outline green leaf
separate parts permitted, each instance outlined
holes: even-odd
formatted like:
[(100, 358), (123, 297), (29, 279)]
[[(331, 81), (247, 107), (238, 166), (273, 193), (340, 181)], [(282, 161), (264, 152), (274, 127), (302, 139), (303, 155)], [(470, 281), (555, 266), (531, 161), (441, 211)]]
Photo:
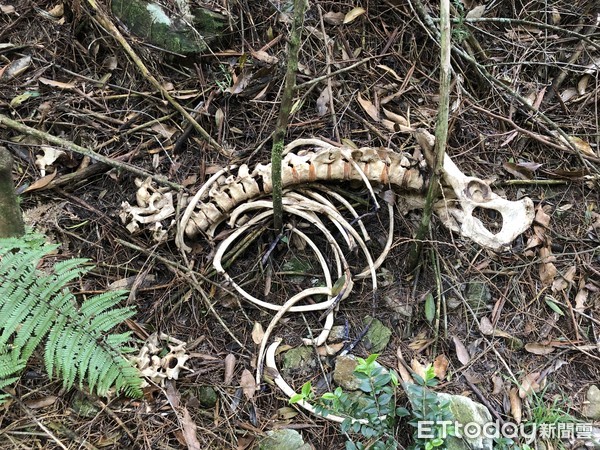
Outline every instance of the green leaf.
[(399, 407), (397, 408), (396, 409), (396, 415), (399, 417), (405, 417), (410, 415), (410, 411), (407, 408), (403, 407)]
[(343, 275), (337, 279), (333, 286), (331, 290), (331, 296), (334, 297), (341, 293), (344, 286), (346, 282), (346, 278), (345, 275)]
[[(79, 278), (89, 271), (85, 260), (74, 258), (63, 260), (42, 271), (37, 269), (42, 258), (54, 250), (57, 246), (47, 244), (37, 235), (28, 234), (21, 238), (0, 239), (0, 317), (4, 317), (0, 324), (0, 350), (11, 342), (10, 358), (17, 356), (19, 372), (40, 343), (45, 340), (44, 361), (49, 376), (59, 376), (67, 389), (77, 381), (81, 385), (87, 380), (89, 389), (103, 396), (111, 389), (133, 396), (142, 396), (140, 373), (123, 355), (122, 349), (128, 338), (129, 334), (110, 334), (111, 330), (120, 323), (135, 314), (132, 308), (114, 308), (124, 297), (124, 293), (113, 291), (89, 297), (79, 309), (76, 299), (67, 287), (70, 282)], [(8, 377), (13, 374), (0, 370), (0, 386), (6, 386), (14, 377)]]
[(290, 404), (294, 404), (304, 400), (304, 398), (303, 394), (297, 393), (290, 398), (289, 402)]
[(425, 314), (426, 320), (430, 323), (432, 323), (435, 317), (436, 313), (436, 307), (435, 303), (434, 298), (431, 292), (426, 295), (425, 300)]
[(368, 365), (372, 365), (376, 360), (379, 356), (380, 355), (376, 353), (368, 356), (368, 357), (365, 361), (366, 364)]
[(555, 312), (561, 316), (565, 315), (561, 308), (554, 302), (551, 296), (545, 296), (544, 300), (547, 305)]
[(310, 397), (312, 393), (312, 387), (310, 381), (308, 382), (306, 382), (302, 387), (301, 391), (304, 398), (310, 398)]

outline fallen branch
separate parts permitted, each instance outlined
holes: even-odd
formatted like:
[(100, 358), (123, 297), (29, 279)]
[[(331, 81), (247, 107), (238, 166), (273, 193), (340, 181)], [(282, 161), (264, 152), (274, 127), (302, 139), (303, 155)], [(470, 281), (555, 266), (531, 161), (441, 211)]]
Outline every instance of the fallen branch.
[(122, 169), (144, 178), (150, 178), (159, 184), (167, 186), (177, 191), (181, 191), (184, 187), (170, 181), (164, 176), (154, 175), (130, 164), (115, 160), (99, 154), (91, 150), (50, 134), (33, 128), (11, 119), (0, 113), (0, 125), (4, 125), (22, 133), (35, 137), (43, 141), (48, 142), (66, 149), (73, 152), (89, 157), (97, 161), (118, 169)]
[(203, 127), (196, 121), (194, 117), (185, 110), (169, 93), (157, 79), (153, 76), (139, 57), (107, 15), (103, 8), (99, 7), (95, 0), (88, 0), (89, 5), (94, 9), (95, 15), (91, 17), (98, 22), (103, 27), (116, 39), (138, 68), (142, 74), (161, 94), (176, 110), (182, 114), (189, 123), (193, 125), (194, 129), (208, 142), (211, 147), (228, 157), (230, 156), (219, 143), (215, 141)]

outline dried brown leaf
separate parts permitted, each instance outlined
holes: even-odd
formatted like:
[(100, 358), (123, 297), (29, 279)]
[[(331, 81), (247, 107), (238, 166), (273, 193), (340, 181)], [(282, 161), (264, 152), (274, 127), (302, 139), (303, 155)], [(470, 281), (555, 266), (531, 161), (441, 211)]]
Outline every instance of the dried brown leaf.
[(269, 65), (273, 65), (278, 63), (278, 58), (267, 53), (266, 51), (259, 50), (257, 51), (253, 51), (251, 52), (251, 56), (255, 59)]
[(375, 67), (382, 69), (388, 73), (398, 81), (403, 82), (404, 80), (397, 74), (395, 70), (383, 64), (380, 64)]
[(563, 169), (554, 169), (552, 170), (543, 170), (543, 173), (549, 177), (569, 180), (580, 179), (589, 173), (584, 169), (567, 170)]
[(52, 405), (57, 401), (58, 397), (54, 396), (46, 396), (39, 399), (29, 400), (23, 402), (26, 406), (32, 409), (37, 409), (47, 407)]
[(512, 175), (519, 179), (527, 180), (531, 180), (533, 177), (533, 172), (526, 168), (510, 162), (504, 162), (502, 165), (503, 169)]
[(237, 445), (236, 450), (244, 450), (252, 448), (253, 444), (254, 444), (255, 440), (254, 436), (248, 436), (238, 436), (237, 439)]
[(248, 400), (252, 399), (257, 389), (256, 383), (253, 375), (248, 369), (244, 369), (241, 376), (240, 385), (242, 388), (244, 394)]
[(393, 128), (393, 132), (411, 132), (415, 130), (410, 126), (410, 122), (403, 116), (387, 109), (382, 107), (384, 114), (389, 120), (395, 124)]
[(380, 122), (385, 128), (392, 132), (400, 131), (399, 130), (399, 125), (395, 124), (393, 121), (386, 119), (382, 119)]
[(432, 338), (427, 338), (422, 334), (418, 334), (408, 345), (409, 349), (410, 349), (418, 353), (422, 351), (424, 349), (430, 346), (432, 342)]
[(248, 71), (243, 71), (235, 80), (233, 85), (227, 89), (228, 92), (234, 95), (242, 93), (247, 86), (250, 82), (252, 78), (252, 74)]
[(329, 11), (323, 15), (323, 19), (325, 23), (327, 23), (331, 25), (340, 25), (342, 24), (345, 17), (345, 14), (341, 12), (337, 12)]
[(251, 333), (253, 342), (257, 345), (260, 345), (263, 339), (264, 335), (264, 331), (262, 326), (259, 322), (255, 322), (253, 327), (252, 334)]
[(587, 87), (591, 78), (592, 78), (590, 74), (584, 74), (579, 80), (577, 86), (577, 91), (579, 95), (583, 95), (586, 93)]
[(453, 341), (455, 346), (456, 352), (457, 357), (461, 364), (465, 365), (469, 363), (471, 357), (467, 349), (461, 341), (457, 336), (452, 336)]
[(291, 407), (282, 407), (277, 410), (277, 415), (280, 420), (287, 420), (291, 419), (295, 417), (299, 414), (297, 410)]
[(586, 308), (586, 304), (589, 292), (585, 287), (580, 288), (576, 295), (575, 300), (575, 309), (578, 311), (582, 311)]
[(480, 324), (479, 329), (482, 334), (489, 336), (494, 334), (494, 327), (488, 317), (482, 317), (480, 321)]
[(549, 228), (550, 220), (550, 216), (546, 210), (541, 204), (536, 210), (536, 213), (534, 221), (538, 224), (541, 225), (546, 228)]
[(75, 88), (76, 84), (76, 83), (72, 82), (70, 83), (62, 82), (41, 77), (37, 79), (41, 83), (48, 86), (55, 87), (59, 89), (63, 89), (68, 90)]
[(422, 378), (425, 378), (425, 366), (420, 363), (417, 359), (413, 358), (411, 362), (411, 368), (415, 374), (416, 374)]
[(31, 66), (32, 60), (31, 56), (25, 56), (9, 63), (6, 67), (0, 69), (0, 81), (8, 81), (17, 77), (23, 73)]
[(441, 354), (435, 358), (433, 365), (433, 370), (436, 377), (440, 380), (444, 380), (446, 377), (447, 370), (449, 363), (448, 359), (445, 355)]
[(336, 354), (343, 349), (343, 348), (345, 344), (344, 342), (338, 342), (340, 343), (325, 344), (317, 348), (317, 353), (321, 356), (331, 356)]
[(578, 92), (577, 89), (571, 87), (566, 89), (561, 92), (560, 97), (563, 102), (567, 102), (572, 99), (578, 96)]
[(343, 24), (348, 24), (350, 23), (367, 11), (364, 8), (360, 7), (355, 7), (346, 14), (343, 21)]
[(578, 137), (574, 136), (570, 136), (569, 139), (571, 143), (577, 150), (589, 156), (597, 157), (595, 156), (597, 156), (588, 142)]
[(555, 279), (552, 285), (552, 291), (557, 292), (562, 291), (566, 289), (573, 283), (576, 273), (576, 266), (570, 266), (563, 275)]
[(405, 127), (409, 127), (410, 125), (407, 119), (401, 115), (394, 112), (385, 108), (382, 108), (385, 116), (390, 120), (396, 123)]
[(538, 392), (540, 388), (539, 380), (540, 376), (540, 372), (533, 372), (525, 375), (522, 380), (518, 392), (519, 398), (524, 398), (529, 395), (533, 393)]
[(555, 347), (554, 347), (550, 345), (546, 345), (539, 343), (529, 343), (525, 345), (525, 349), (529, 352), (536, 355), (545, 355), (551, 353), (555, 350)]
[(56, 176), (58, 172), (55, 170), (53, 173), (49, 174), (38, 179), (26, 188), (23, 192), (29, 192), (42, 189), (46, 187)]
[(170, 404), (173, 408), (178, 408), (181, 402), (181, 398), (179, 393), (175, 387), (173, 383), (170, 382), (166, 384), (166, 388), (165, 390), (166, 396)]
[(48, 11), (48, 14), (56, 18), (62, 17), (64, 14), (64, 4), (62, 3), (57, 3), (53, 8)]
[(470, 19), (474, 19), (483, 17), (484, 14), (486, 9), (486, 5), (480, 5), (478, 6), (477, 6), (472, 9), (467, 13), (466, 18)]
[(497, 375), (492, 376), (493, 389), (492, 394), (497, 395), (501, 394), (504, 390), (504, 383), (503, 378)]
[(224, 385), (230, 385), (233, 379), (234, 371), (236, 363), (236, 357), (232, 354), (228, 354), (224, 360)]
[(510, 404), (511, 410), (511, 414), (516, 424), (520, 424), (522, 419), (522, 403), (521, 399), (518, 394), (518, 390), (513, 387), (509, 393)]
[(151, 130), (155, 132), (161, 136), (165, 139), (169, 139), (177, 132), (177, 128), (171, 127), (163, 123), (156, 123), (150, 127)]
[(397, 357), (398, 361), (397, 366), (398, 372), (403, 382), (408, 383), (414, 383), (414, 381), (408, 370), (406, 368), (408, 365), (405, 360), (402, 353), (401, 348), (397, 347)]
[(379, 122), (380, 120), (380, 115), (378, 110), (374, 104), (368, 100), (364, 99), (361, 95), (360, 92), (357, 97), (359, 103), (364, 110), (375, 122)]
[(540, 258), (541, 262), (539, 268), (539, 274), (540, 280), (543, 284), (548, 286), (552, 285), (555, 278), (557, 274), (557, 269), (553, 262), (555, 258), (551, 253), (550, 247), (540, 247)]
[(201, 448), (200, 443), (196, 435), (197, 427), (190, 414), (186, 407), (183, 407), (183, 416), (181, 420), (181, 424), (184, 438), (187, 445), (188, 450), (200, 450)]
[(214, 119), (215, 117), (215, 123), (218, 128), (221, 128), (225, 118), (225, 114), (222, 108), (218, 108), (215, 113)]

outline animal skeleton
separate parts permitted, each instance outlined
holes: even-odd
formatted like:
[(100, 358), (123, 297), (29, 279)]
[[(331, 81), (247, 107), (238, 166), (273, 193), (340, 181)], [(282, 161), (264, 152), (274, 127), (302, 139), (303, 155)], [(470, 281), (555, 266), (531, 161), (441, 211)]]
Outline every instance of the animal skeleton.
[[(285, 148), (282, 166), (282, 185), (285, 190), (283, 205), (284, 212), (314, 226), (325, 238), (333, 255), (337, 282), (333, 278), (323, 253), (307, 234), (288, 224), (288, 230), (313, 251), (322, 269), (325, 287), (307, 289), (298, 293), (281, 305), (257, 298), (236, 283), (223, 266), (222, 261), (229, 248), (249, 231), (273, 215), (272, 202), (263, 198), (272, 192), (271, 165), (258, 165), (251, 171), (246, 165), (240, 166), (235, 175), (230, 175), (235, 166), (224, 169), (212, 176), (190, 200), (177, 226), (176, 243), (184, 255), (191, 250), (185, 243), (185, 238), (193, 240), (205, 234), (211, 239), (225, 219), (235, 231), (219, 244), (213, 259), (213, 267), (244, 298), (258, 306), (277, 312), (267, 328), (259, 350), (256, 379), (260, 384), (262, 364), (268, 339), (279, 319), (287, 312), (324, 311), (325, 323), (322, 332), (314, 339), (305, 339), (305, 343), (324, 344), (334, 321), (334, 309), (352, 292), (353, 276), (343, 250), (321, 219), (324, 215), (338, 230), (348, 248), (361, 248), (368, 266), (353, 278), (370, 277), (373, 291), (377, 290), (376, 270), (383, 263), (392, 244), (394, 224), (393, 203), (388, 201), (389, 229), (387, 242), (381, 256), (373, 258), (365, 242), (370, 238), (357, 213), (344, 198), (328, 189), (322, 183), (336, 181), (351, 181), (365, 183), (377, 208), (378, 204), (372, 183), (382, 189), (394, 189), (405, 204), (405, 210), (423, 207), (426, 181), (424, 174), (427, 164), (425, 160), (384, 148), (360, 148), (338, 147), (317, 139), (301, 139), (292, 142)], [(434, 210), (447, 227), (484, 246), (496, 250), (508, 245), (531, 225), (534, 215), (533, 203), (528, 197), (515, 202), (506, 200), (493, 193), (486, 181), (464, 175), (447, 155), (444, 160), (442, 178), (443, 198), (434, 204)], [(125, 212), (131, 217), (166, 216), (156, 209), (158, 204), (172, 205), (169, 201), (161, 202), (161, 197), (169, 194), (158, 189), (150, 194), (151, 201), (140, 204), (139, 199), (148, 197), (149, 185), (142, 183), (145, 195), (138, 197), (138, 208), (124, 205)], [(472, 213), (479, 207), (494, 210), (502, 215), (503, 223), (499, 233), (490, 232)], [(416, 138), (426, 154), (433, 148), (433, 136), (423, 130), (417, 130)], [(358, 223), (361, 234), (340, 214), (339, 209), (327, 196), (339, 202)], [(312, 295), (327, 295), (327, 300), (320, 303), (297, 305), (302, 299)], [(293, 389), (278, 375), (273, 379), (287, 395), (293, 395)], [(274, 344), (267, 353), (267, 365), (278, 374), (274, 361)], [(311, 189), (302, 189), (310, 183)], [(301, 404), (311, 410), (312, 406)]]

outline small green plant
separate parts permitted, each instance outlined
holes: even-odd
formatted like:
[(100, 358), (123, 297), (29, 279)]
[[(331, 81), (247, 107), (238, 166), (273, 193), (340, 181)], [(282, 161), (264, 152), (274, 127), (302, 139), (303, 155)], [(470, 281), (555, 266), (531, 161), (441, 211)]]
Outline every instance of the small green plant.
[(413, 450), (431, 450), (437, 448), (444, 448), (445, 440), (446, 435), (454, 435), (454, 430), (452, 426), (448, 426), (442, 427), (441, 422), (453, 421), (453, 415), (449, 407), (449, 402), (440, 399), (430, 388), (435, 387), (439, 381), (435, 376), (433, 367), (430, 364), (425, 370), (424, 377), (414, 374), (415, 384), (406, 384), (405, 388), (411, 401), (412, 411), (405, 409), (400, 410), (398, 415), (405, 416), (412, 416), (408, 423), (418, 430), (419, 422), (428, 422), (432, 424), (429, 435), (433, 435), (433, 438), (424, 438), (420, 437), (417, 430), (413, 435), (413, 444), (410, 448)]
[(384, 368), (376, 362), (377, 354), (372, 354), (367, 359), (357, 358), (358, 364), (353, 372), (360, 381), (360, 392), (349, 393), (345, 392), (339, 387), (332, 392), (325, 393), (320, 398), (315, 399), (310, 382), (304, 384), (301, 391), (290, 399), (290, 403), (296, 403), (303, 400), (313, 403), (317, 412), (325, 417), (329, 414), (336, 414), (346, 418), (341, 425), (341, 431), (349, 437), (346, 446), (346, 450), (393, 450), (397, 448), (398, 444), (394, 437), (394, 429), (398, 413), (403, 411), (396, 408), (396, 389), (398, 385), (398, 378), (395, 372)]
[[(58, 247), (46, 243), (43, 236), (28, 234), (21, 238), (0, 239), (0, 346), (0, 390), (16, 381), (21, 371), (40, 343), (45, 340), (44, 357), (47, 373), (61, 378), (65, 388), (71, 388), (77, 380), (80, 386), (85, 382), (91, 390), (103, 396), (112, 388), (131, 396), (142, 396), (140, 373), (123, 355), (131, 350), (124, 345), (130, 340), (130, 333), (110, 334), (113, 328), (135, 313), (132, 307), (114, 307), (125, 298), (125, 291), (108, 291), (102, 294), (89, 297), (80, 306), (66, 285), (91, 270), (83, 266), (87, 261), (83, 259), (70, 259), (56, 263), (53, 267), (45, 271), (38, 268), (42, 259)], [(0, 393), (0, 401), (8, 395)]]
[(227, 92), (233, 84), (233, 78), (226, 65), (220, 64), (219, 68), (223, 79), (215, 79), (215, 83), (220, 92), (223, 93)]
[(453, 37), (458, 43), (462, 43), (469, 36), (470, 32), (465, 23), (466, 14), (464, 6), (462, 1), (456, 0), (452, 0), (457, 13), (457, 18), (454, 26), (451, 32)]

